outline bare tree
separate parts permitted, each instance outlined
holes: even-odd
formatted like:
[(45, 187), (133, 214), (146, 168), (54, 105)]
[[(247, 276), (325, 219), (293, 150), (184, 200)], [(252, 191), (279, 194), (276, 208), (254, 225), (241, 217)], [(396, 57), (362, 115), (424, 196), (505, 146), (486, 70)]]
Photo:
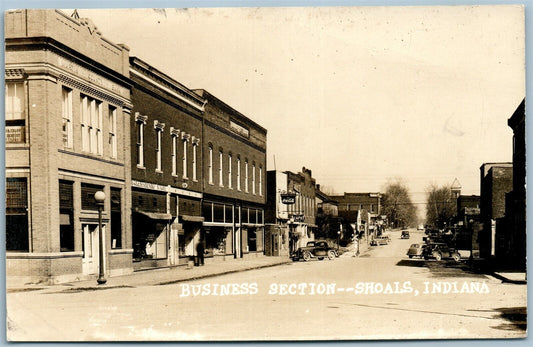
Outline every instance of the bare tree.
[(417, 219), (416, 214), (416, 207), (412, 202), (409, 194), (409, 190), (406, 186), (399, 178), (394, 181), (388, 182), (385, 186), (383, 197), (383, 212), (387, 217), (389, 224), (394, 227), (398, 227), (413, 226), (416, 222)]
[(448, 223), (450, 219), (454, 217), (456, 213), (456, 199), (454, 198), (450, 186), (437, 187), (434, 183), (427, 188), (427, 202), (426, 219), (427, 223), (436, 227), (440, 228), (444, 227), (445, 223)]

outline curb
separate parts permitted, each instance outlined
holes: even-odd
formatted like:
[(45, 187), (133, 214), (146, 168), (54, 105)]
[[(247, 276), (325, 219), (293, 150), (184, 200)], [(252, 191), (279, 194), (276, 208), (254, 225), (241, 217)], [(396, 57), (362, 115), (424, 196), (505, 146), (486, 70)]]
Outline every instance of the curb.
[(285, 262), (281, 262), (279, 263), (262, 265), (257, 267), (252, 267), (240, 269), (231, 270), (220, 272), (202, 275), (195, 276), (193, 277), (168, 281), (158, 282), (151, 285), (167, 285), (190, 281), (207, 278), (220, 276), (235, 273), (243, 272), (251, 270), (266, 268), (278, 266), (280, 265), (291, 264), (292, 262), (287, 261)]
[(492, 272), (488, 274), (495, 278), (500, 280), (504, 283), (517, 284), (527, 284), (527, 280), (512, 280), (505, 277), (496, 273)]

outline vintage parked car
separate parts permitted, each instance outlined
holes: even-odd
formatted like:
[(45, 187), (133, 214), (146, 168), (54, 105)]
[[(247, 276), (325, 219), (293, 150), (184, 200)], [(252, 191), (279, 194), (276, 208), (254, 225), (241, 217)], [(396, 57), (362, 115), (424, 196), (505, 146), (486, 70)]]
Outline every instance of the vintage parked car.
[(401, 239), (409, 239), (410, 237), (409, 231), (407, 230), (402, 230), (401, 235)]
[(327, 257), (329, 260), (333, 260), (337, 255), (337, 251), (333, 248), (328, 245), (326, 241), (308, 241), (305, 247), (300, 247), (297, 251), (292, 254), (292, 261), (298, 261), (301, 259), (308, 261), (312, 258), (317, 258), (318, 260), (322, 260)]
[(450, 258), (457, 262), (461, 260), (460, 254), (455, 249), (451, 248), (445, 243), (428, 243), (424, 249), (423, 254), (424, 259), (434, 259), (440, 261), (443, 259), (448, 259)]
[(408, 258), (418, 257), (422, 258), (424, 249), (427, 246), (424, 244), (412, 244), (409, 249), (408, 248), (407, 255), (410, 257)]
[(378, 237), (374, 237), (370, 244), (371, 246), (386, 245), (390, 243), (390, 237), (388, 236), (376, 236)]

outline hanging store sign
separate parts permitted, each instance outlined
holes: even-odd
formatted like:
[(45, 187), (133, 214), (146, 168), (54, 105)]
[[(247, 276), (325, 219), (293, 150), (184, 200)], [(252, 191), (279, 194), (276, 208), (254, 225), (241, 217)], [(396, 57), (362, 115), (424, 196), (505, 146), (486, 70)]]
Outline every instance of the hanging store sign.
[(287, 204), (287, 205), (291, 204), (295, 204), (296, 199), (296, 195), (295, 194), (285, 193), (286, 194), (281, 194), (281, 201), (283, 204)]

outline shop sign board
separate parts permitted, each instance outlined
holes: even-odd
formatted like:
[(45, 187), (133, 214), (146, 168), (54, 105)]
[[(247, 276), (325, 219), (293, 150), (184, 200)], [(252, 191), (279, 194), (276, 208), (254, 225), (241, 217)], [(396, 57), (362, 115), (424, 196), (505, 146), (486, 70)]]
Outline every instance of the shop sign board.
[(281, 194), (281, 202), (288, 205), (290, 204), (294, 204), (296, 199), (296, 195), (295, 194), (291, 194), (287, 193), (285, 194)]

